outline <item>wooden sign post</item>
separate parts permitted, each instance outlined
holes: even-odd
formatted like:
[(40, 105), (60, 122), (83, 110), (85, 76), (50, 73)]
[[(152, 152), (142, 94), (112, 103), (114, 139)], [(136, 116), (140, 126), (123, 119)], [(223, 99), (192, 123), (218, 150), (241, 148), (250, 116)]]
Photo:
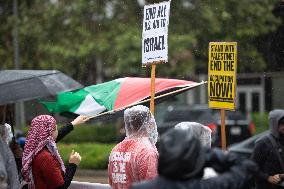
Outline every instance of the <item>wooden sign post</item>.
[(150, 106), (150, 110), (153, 115), (154, 115), (154, 111), (155, 103), (154, 105), (155, 91), (155, 76), (156, 64), (152, 64), (151, 73), (151, 95)]
[(225, 110), (223, 109), (220, 110), (221, 114), (220, 116), (221, 118), (221, 147), (224, 151), (226, 148), (226, 136), (225, 121)]
[(170, 1), (161, 2), (161, 3), (146, 5), (144, 7), (143, 32), (142, 35), (142, 67), (147, 67), (145, 66), (151, 65), (151, 89), (150, 87), (151, 92), (150, 109), (153, 115), (154, 113), (154, 109), (155, 87), (155, 80), (156, 64), (168, 62), (168, 29), (169, 21), (170, 5)]

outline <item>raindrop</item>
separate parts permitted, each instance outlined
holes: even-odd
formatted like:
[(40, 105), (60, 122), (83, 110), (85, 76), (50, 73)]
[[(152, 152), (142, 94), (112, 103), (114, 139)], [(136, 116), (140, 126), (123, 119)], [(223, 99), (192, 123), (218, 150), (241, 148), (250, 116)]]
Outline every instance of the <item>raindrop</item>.
[(145, 4), (145, 0), (137, 0), (137, 1), (140, 6), (144, 6)]
[(58, 1), (59, 0), (50, 0), (51, 4), (56, 4)]

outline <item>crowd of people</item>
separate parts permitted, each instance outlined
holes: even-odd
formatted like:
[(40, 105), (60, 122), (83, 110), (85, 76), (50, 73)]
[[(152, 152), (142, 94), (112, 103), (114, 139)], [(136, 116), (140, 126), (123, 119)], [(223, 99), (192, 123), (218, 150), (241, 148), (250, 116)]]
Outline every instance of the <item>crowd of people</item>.
[[(216, 148), (211, 148), (211, 130), (202, 124), (193, 122), (183, 122), (178, 124), (158, 138), (157, 126), (155, 119), (149, 108), (140, 105), (125, 109), (124, 118), (126, 137), (113, 148), (109, 156), (108, 173), (110, 187), (114, 189), (160, 189), (186, 189), (247, 189), (251, 188), (262, 189), (284, 188), (284, 110), (274, 110), (269, 113), (269, 121), (270, 133), (256, 141), (251, 159), (245, 159), (231, 153), (222, 151)], [(8, 146), (12, 143), (7, 134), (6, 127), (1, 126), (0, 149), (0, 189), (17, 189), (21, 188), (38, 189), (65, 189), (69, 187), (77, 168), (81, 161), (81, 155), (77, 152), (70, 152), (68, 165), (64, 165), (56, 146), (58, 142), (79, 125), (89, 120), (88, 116), (79, 116), (71, 122), (58, 130), (56, 121), (51, 115), (39, 115), (32, 119), (23, 150), (17, 156), (14, 149)], [(18, 162), (20, 156), (20, 166)]]

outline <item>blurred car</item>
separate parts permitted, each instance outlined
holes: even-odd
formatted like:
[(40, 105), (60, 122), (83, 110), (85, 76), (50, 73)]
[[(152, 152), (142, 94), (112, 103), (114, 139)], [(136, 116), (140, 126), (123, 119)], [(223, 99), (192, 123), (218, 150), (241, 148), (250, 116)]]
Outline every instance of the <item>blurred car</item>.
[[(221, 129), (220, 111), (213, 109), (209, 109), (207, 105), (195, 105), (191, 106), (187, 105), (179, 105), (177, 106), (168, 106), (165, 110), (162, 117), (158, 123), (158, 130), (160, 134), (161, 134), (170, 128), (181, 122), (187, 121), (192, 122), (198, 122), (209, 127), (212, 131), (212, 146), (221, 147)], [(226, 111), (225, 115), (226, 135), (227, 146), (231, 145), (231, 144), (239, 142), (250, 137), (255, 131), (255, 126), (253, 122), (244, 114), (239, 111)]]
[(162, 133), (179, 123), (184, 121), (193, 122), (198, 122), (205, 125), (209, 126), (212, 130), (216, 130), (216, 125), (210, 124), (215, 122), (213, 110), (208, 108), (208, 107), (196, 105), (195, 106), (181, 105), (173, 106), (171, 105), (164, 108), (164, 111), (160, 117), (158, 121), (158, 128), (160, 133)]
[[(227, 146), (231, 145), (232, 144), (237, 143), (246, 139), (250, 138), (255, 132), (255, 125), (252, 120), (249, 119), (247, 115), (239, 111), (226, 111), (225, 116), (225, 122), (226, 138)], [(221, 145), (221, 127), (220, 114), (218, 111), (218, 117), (217, 121), (218, 125), (216, 134), (218, 135), (215, 140), (213, 145), (216, 146), (220, 147)]]
[(250, 158), (252, 154), (255, 144), (256, 141), (263, 136), (268, 134), (269, 133), (268, 129), (267, 131), (262, 132), (251, 137), (241, 142), (237, 143), (234, 144), (228, 147), (228, 151), (232, 152), (241, 156), (245, 158)]

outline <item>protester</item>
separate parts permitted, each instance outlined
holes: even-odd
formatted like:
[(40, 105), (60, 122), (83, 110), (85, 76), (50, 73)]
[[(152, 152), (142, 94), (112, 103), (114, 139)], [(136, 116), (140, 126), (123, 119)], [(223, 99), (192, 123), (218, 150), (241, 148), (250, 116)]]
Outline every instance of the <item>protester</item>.
[(1, 129), (0, 133), (1, 133), (2, 140), (7, 143), (8, 146), (12, 140), (13, 136), (12, 129), (11, 130), (11, 125), (7, 124), (9, 123), (3, 123), (5, 124), (0, 126), (2, 127), (0, 129)]
[(131, 183), (143, 180), (154, 178), (157, 174), (157, 168), (158, 154), (157, 150), (155, 146), (158, 137), (157, 128), (155, 120), (153, 116), (147, 107), (140, 105), (138, 105), (131, 108), (126, 109), (124, 113), (124, 118), (126, 134), (126, 138), (121, 142), (114, 147), (110, 155), (109, 160), (108, 170), (109, 182), (113, 189), (128, 189)]
[(58, 131), (57, 129), (56, 120), (52, 116), (46, 115), (41, 115), (36, 117), (32, 120), (30, 129), (29, 130), (24, 149), (22, 164), (23, 164), (22, 173), (24, 179), (28, 184), (30, 189), (66, 189), (70, 184), (72, 180), (76, 170), (77, 166), (81, 160), (81, 156), (76, 152), (72, 151), (69, 158), (69, 164), (66, 170), (60, 155), (59, 154), (55, 143), (62, 139), (68, 133), (73, 130), (74, 126), (81, 124), (89, 119), (85, 116), (79, 116), (74, 120), (70, 123), (65, 126)]
[(212, 132), (208, 127), (196, 122), (182, 122), (178, 124), (174, 127), (177, 128), (187, 130), (193, 134), (200, 142), (202, 146), (211, 148), (211, 132)]
[(277, 109), (279, 110), (274, 110), (269, 113), (269, 122), (270, 132), (256, 141), (252, 156), (252, 160), (256, 162), (260, 168), (260, 171), (257, 177), (256, 182), (256, 189), (271, 189), (284, 188), (279, 185), (283, 179), (280, 178), (284, 175), (284, 152), (283, 154), (284, 146), (284, 110)]
[[(140, 183), (134, 183), (131, 189), (181, 189), (185, 188), (190, 189), (242, 189), (249, 186), (249, 183), (252, 179), (254, 174), (257, 170), (255, 163), (249, 160), (242, 160), (229, 153), (225, 155), (221, 150), (215, 149), (210, 150), (209, 148), (202, 147), (200, 141), (195, 137), (193, 132), (189, 129), (174, 128), (165, 133), (161, 138), (159, 148), (159, 155), (158, 170), (159, 176), (149, 181), (144, 181)], [(204, 167), (213, 167), (216, 171), (221, 172), (219, 176), (206, 179), (202, 179)]]
[(19, 179), (17, 169), (15, 160), (13, 155), (9, 147), (6, 142), (5, 143), (1, 136), (0, 139), (0, 188), (3, 189), (19, 189), (20, 187)]
[(22, 137), (17, 138), (17, 142), (22, 150), (24, 150), (24, 146), (26, 141), (26, 137), (20, 136)]
[(16, 166), (18, 174), (20, 181), (22, 180), (21, 174), (22, 162), (22, 156), (23, 150), (17, 140), (12, 131), (12, 127), (10, 124), (6, 123), (2, 124), (4, 125), (0, 125), (0, 134), (1, 136), (3, 141), (9, 146), (11, 151), (14, 156), (15, 162), (16, 162)]
[[(188, 129), (200, 142), (202, 146), (207, 148), (211, 148), (211, 135), (212, 131), (208, 127), (196, 122), (181, 122), (174, 127), (187, 130)], [(213, 168), (209, 167), (205, 167), (204, 170), (203, 178), (209, 178), (217, 176), (217, 174), (215, 170)]]
[(118, 121), (118, 125), (117, 132), (118, 130), (116, 140), (117, 143), (121, 142), (125, 139), (126, 135), (125, 127), (123, 119), (119, 119)]

